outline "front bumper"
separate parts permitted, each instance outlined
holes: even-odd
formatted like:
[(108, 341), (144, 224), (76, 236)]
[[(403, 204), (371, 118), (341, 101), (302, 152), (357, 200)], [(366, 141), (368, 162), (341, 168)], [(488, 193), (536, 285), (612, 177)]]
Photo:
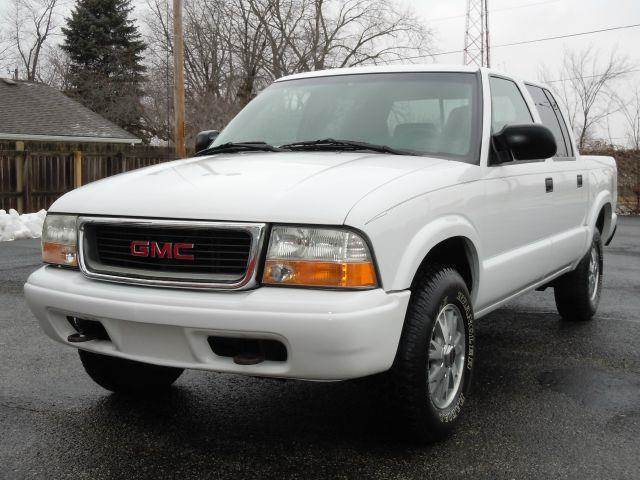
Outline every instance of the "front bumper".
[[(102, 282), (88, 279), (78, 272), (46, 266), (33, 273), (25, 285), (25, 298), (44, 331), (54, 340), (90, 351), (153, 364), (261, 376), (295, 378), (314, 380), (339, 380), (360, 377), (388, 370), (392, 364), (397, 350), (410, 292), (387, 293), (380, 289), (364, 291), (334, 291), (265, 287), (243, 292), (222, 292), (174, 290)], [(206, 340), (210, 335), (279, 340), (287, 347), (288, 357), (285, 362), (265, 361), (256, 365), (237, 365), (232, 359), (214, 354)], [(101, 322), (109, 335), (111, 341), (95, 340), (80, 344), (70, 344), (66, 338), (75, 331), (66, 319), (67, 315)]]

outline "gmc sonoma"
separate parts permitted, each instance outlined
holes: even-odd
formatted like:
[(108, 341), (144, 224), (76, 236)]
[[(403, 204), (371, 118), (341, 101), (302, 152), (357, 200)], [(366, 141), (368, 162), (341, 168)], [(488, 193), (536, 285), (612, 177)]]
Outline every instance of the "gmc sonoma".
[(469, 390), (475, 355), (474, 321), (529, 290), (552, 287), (560, 317), (570, 321), (587, 321), (595, 315), (602, 289), (603, 244), (613, 237), (616, 223), (616, 165), (610, 157), (581, 156), (555, 99), (546, 87), (487, 69), (415, 65), (344, 69), (298, 74), (279, 79), (248, 104), (220, 134), (203, 132), (197, 157), (153, 166), (88, 184), (57, 199), (47, 215), (42, 240), (44, 266), (30, 276), (24, 288), (27, 301), (47, 336), (79, 349), (80, 360), (91, 379), (113, 392), (146, 393), (168, 388), (186, 368), (260, 376), (329, 381), (377, 375), (406, 430), (424, 441), (447, 435), (458, 421)]

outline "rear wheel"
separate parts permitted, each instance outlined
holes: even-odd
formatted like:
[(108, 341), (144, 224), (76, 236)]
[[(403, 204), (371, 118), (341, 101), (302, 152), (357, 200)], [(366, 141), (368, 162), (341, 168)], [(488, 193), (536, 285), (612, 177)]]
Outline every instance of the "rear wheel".
[(464, 281), (458, 272), (449, 267), (435, 266), (426, 271), (414, 287), (394, 365), (389, 373), (392, 405), (403, 421), (405, 429), (418, 441), (431, 441), (441, 439), (450, 433), (458, 422), (470, 384), (474, 357), (473, 313), (471, 301)]
[(601, 294), (603, 277), (602, 273), (603, 267), (603, 246), (599, 231), (596, 230), (589, 250), (582, 259), (575, 270), (564, 275), (554, 282), (554, 292), (557, 309), (563, 319), (573, 321), (586, 321), (591, 319), (596, 313)]
[(162, 390), (167, 390), (178, 378), (182, 373), (184, 369), (155, 365), (79, 350), (79, 355), (84, 368), (93, 381), (102, 387), (113, 392), (135, 394), (157, 393)]

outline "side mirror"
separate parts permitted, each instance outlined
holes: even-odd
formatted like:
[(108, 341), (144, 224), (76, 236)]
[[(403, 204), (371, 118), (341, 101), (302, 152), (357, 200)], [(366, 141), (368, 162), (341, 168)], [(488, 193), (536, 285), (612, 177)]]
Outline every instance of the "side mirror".
[(557, 145), (552, 132), (545, 126), (538, 124), (524, 124), (522, 125), (508, 125), (504, 127), (497, 133), (492, 136), (492, 142), (494, 149), (497, 153), (497, 163), (502, 163), (513, 160), (528, 160), (545, 159), (554, 156), (557, 150)]
[(209, 130), (207, 131), (203, 131), (198, 133), (195, 140), (195, 149), (196, 153), (209, 147), (209, 146), (216, 138), (220, 132), (216, 130)]

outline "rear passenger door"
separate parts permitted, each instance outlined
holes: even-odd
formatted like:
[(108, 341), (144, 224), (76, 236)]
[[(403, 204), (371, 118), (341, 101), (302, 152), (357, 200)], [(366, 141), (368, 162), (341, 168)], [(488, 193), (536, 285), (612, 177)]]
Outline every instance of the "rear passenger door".
[(583, 169), (582, 161), (576, 157), (567, 125), (555, 99), (549, 90), (527, 83), (526, 87), (534, 102), (543, 124), (553, 132), (558, 147), (557, 152), (548, 166), (549, 173), (553, 179), (554, 189), (553, 198), (554, 214), (548, 220), (553, 226), (553, 234), (554, 254), (556, 265), (561, 266), (568, 265), (581, 256), (587, 232), (584, 226), (584, 221), (586, 213), (587, 183)]

